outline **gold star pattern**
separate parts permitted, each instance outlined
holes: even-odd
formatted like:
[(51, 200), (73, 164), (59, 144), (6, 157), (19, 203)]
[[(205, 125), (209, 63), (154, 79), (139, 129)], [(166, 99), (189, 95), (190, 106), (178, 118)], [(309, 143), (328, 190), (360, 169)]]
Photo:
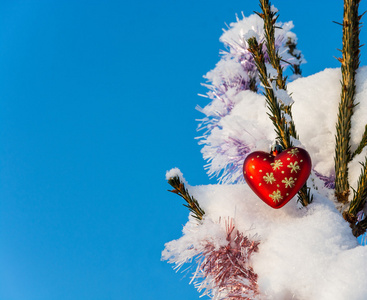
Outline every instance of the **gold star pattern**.
[(293, 158), (293, 156), (297, 156), (297, 155), (299, 151), (298, 149), (294, 148), (290, 150), (287, 152), (287, 153), (291, 155)]
[(278, 190), (275, 191), (271, 194), (269, 194), (269, 197), (272, 198), (273, 202), (277, 203), (278, 202), (283, 199), (283, 196), (282, 196), (280, 191)]
[(283, 167), (283, 162), (280, 160), (275, 160), (275, 162), (273, 163), (271, 163), (271, 165), (273, 169), (274, 170), (281, 169), (279, 168)]
[(292, 176), (291, 178), (290, 176), (289, 180), (286, 176), (282, 181), (282, 183), (286, 184), (285, 185), (285, 188), (292, 188), (295, 184), (295, 182)]
[(274, 178), (274, 174), (271, 172), (270, 174), (268, 173), (267, 172), (265, 176), (263, 176), (264, 181), (268, 184), (270, 183), (271, 184), (277, 180)]
[(296, 174), (298, 171), (299, 169), (300, 171), (300, 166), (299, 166), (297, 161), (293, 162), (295, 163), (290, 163), (287, 167), (291, 169), (291, 173), (293, 173), (293, 170)]

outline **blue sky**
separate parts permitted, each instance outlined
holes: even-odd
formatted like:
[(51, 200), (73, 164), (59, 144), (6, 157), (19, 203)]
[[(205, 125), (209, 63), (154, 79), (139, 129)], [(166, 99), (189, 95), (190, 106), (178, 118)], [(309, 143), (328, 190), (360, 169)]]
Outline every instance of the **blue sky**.
[[(199, 84), (204, 82), (203, 75), (215, 66), (219, 59), (219, 50), (224, 48), (218, 40), (226, 23), (235, 22), (235, 13), (248, 15), (258, 8), (258, 0), (231, 1), (205, 0), (167, 1), (79, 1), (23, 1), (0, 1), (0, 300), (119, 299), (144, 300), (199, 299), (199, 294), (188, 283), (190, 277), (173, 271), (170, 265), (159, 260), (165, 242), (179, 238), (188, 214), (179, 197), (167, 192), (165, 171), (178, 166), (191, 185), (214, 183), (205, 173), (199, 147), (195, 141), (197, 121), (202, 115), (194, 109), (196, 105), (205, 106), (206, 100), (196, 95), (207, 91)], [(279, 1), (272, 2), (280, 11), (280, 21), (293, 20), (300, 48), (309, 62), (302, 69), (306, 76), (330, 67), (340, 66), (334, 57), (339, 55), (337, 48), (341, 48), (341, 27), (331, 22), (342, 20), (342, 1)], [(367, 32), (362, 29), (361, 42), (366, 43)], [(366, 65), (366, 52), (362, 47), (362, 65)], [(366, 3), (362, 3), (360, 12), (367, 10)]]

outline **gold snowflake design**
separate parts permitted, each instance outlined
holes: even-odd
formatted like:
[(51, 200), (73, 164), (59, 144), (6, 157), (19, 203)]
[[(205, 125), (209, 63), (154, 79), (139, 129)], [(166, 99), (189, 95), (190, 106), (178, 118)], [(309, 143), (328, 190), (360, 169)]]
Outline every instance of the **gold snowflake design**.
[(276, 202), (281, 202), (279, 201), (283, 199), (283, 198), (280, 191), (278, 190), (275, 191), (271, 194), (269, 194), (269, 197), (272, 198), (273, 202), (278, 203)]
[(291, 155), (293, 158), (293, 156), (297, 156), (297, 155), (299, 151), (297, 148), (292, 148), (294, 149), (289, 150), (287, 153)]
[(270, 173), (266, 173), (265, 177), (264, 175), (263, 177), (264, 181), (268, 184), (270, 183), (271, 184), (277, 180), (274, 178), (274, 174), (272, 173), (268, 174)]
[(291, 169), (291, 173), (293, 173), (293, 170), (296, 174), (298, 171), (299, 169), (300, 171), (300, 166), (299, 166), (297, 161), (293, 162), (295, 163), (290, 163), (287, 167)]
[(283, 183), (285, 184), (285, 188), (290, 188), (294, 187), (295, 183), (294, 179), (292, 178), (294, 177), (290, 177), (288, 180), (287, 177), (286, 177), (282, 180), (282, 184)]
[(281, 169), (279, 168), (283, 167), (283, 162), (280, 160), (275, 160), (275, 162), (273, 163), (271, 163), (271, 165), (273, 169), (274, 170)]

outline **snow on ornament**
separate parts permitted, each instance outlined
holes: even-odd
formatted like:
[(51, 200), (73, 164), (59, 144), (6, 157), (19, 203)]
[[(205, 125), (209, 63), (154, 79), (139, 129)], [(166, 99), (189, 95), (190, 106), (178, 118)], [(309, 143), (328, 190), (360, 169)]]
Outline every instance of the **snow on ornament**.
[(259, 198), (273, 208), (281, 208), (293, 198), (306, 182), (311, 172), (311, 159), (307, 151), (301, 148), (295, 147), (291, 147), (280, 153), (275, 152), (269, 153), (261, 151), (252, 152), (245, 160), (243, 166), (243, 171), (246, 182)]

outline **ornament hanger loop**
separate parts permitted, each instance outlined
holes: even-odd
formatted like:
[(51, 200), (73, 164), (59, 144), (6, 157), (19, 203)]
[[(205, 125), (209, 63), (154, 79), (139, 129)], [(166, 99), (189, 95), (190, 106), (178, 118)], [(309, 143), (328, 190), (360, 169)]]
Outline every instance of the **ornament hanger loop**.
[(281, 153), (283, 150), (282, 146), (277, 142), (279, 141), (276, 141), (274, 145), (271, 148), (271, 153), (274, 157), (275, 156)]

